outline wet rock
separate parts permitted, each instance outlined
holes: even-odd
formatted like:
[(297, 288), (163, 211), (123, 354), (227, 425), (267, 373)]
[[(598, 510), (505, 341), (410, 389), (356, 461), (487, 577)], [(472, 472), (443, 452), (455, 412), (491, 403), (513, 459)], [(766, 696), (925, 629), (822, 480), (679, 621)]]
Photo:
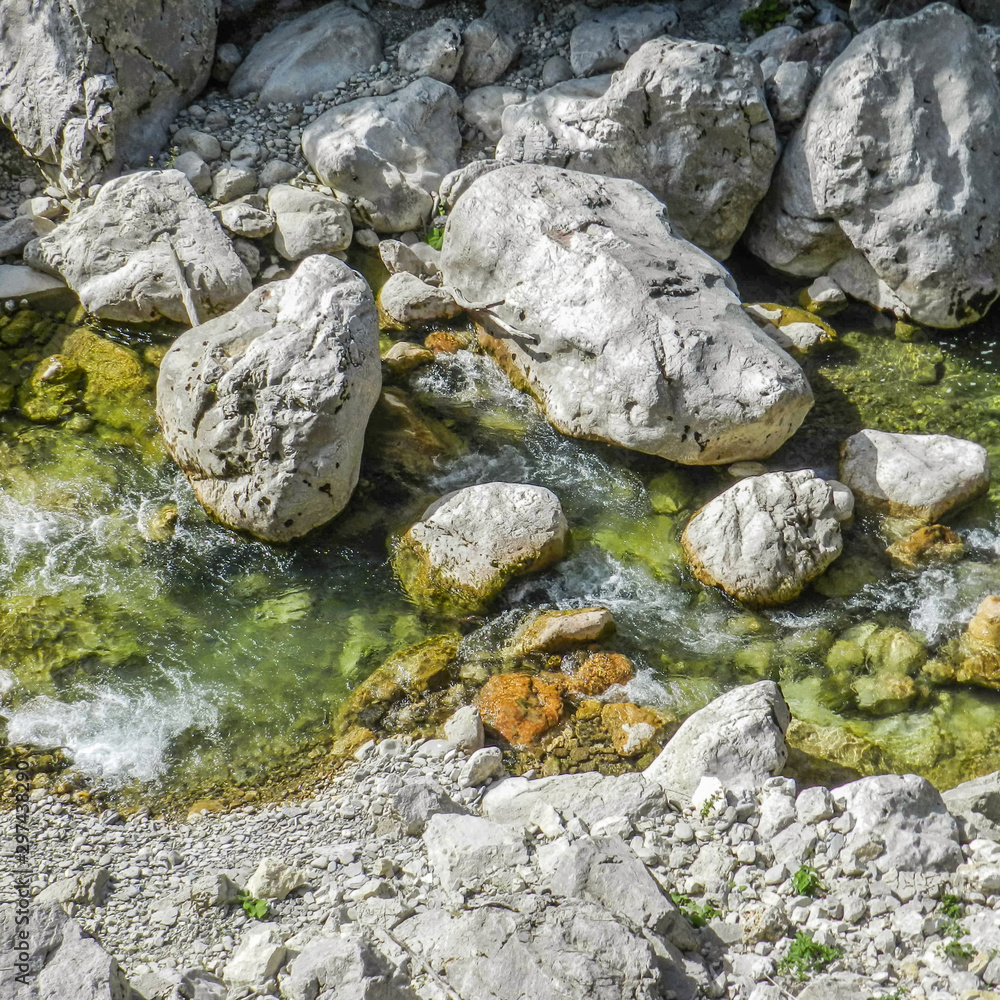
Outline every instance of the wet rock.
[[(762, 77), (754, 60), (719, 47), (697, 42), (664, 39), (645, 44), (615, 76), (604, 93), (585, 101), (575, 80), (540, 95), (519, 108), (505, 112), (497, 159), (547, 164), (638, 181), (669, 207), (671, 225), (679, 236), (688, 239), (719, 260), (725, 260), (745, 228), (756, 205), (765, 194), (778, 153), (773, 124), (765, 103)], [(641, 116), (633, 110), (640, 105), (644, 110)]]
[(690, 796), (704, 776), (717, 777), (727, 789), (759, 788), (766, 779), (780, 771), (788, 756), (784, 735), (790, 723), (790, 712), (778, 686), (773, 681), (763, 681), (728, 692), (688, 718), (644, 773), (648, 780), (662, 785), (669, 793)]
[(407, 75), (428, 76), (445, 83), (451, 83), (457, 72), (463, 53), (462, 28), (459, 22), (451, 18), (442, 18), (430, 26), (412, 34), (400, 44), (397, 59), (400, 72)]
[(220, 522), (271, 541), (285, 541), (302, 535), (335, 516), (344, 508), (358, 479), (365, 425), (378, 397), (381, 379), (375, 307), (368, 285), (346, 265), (328, 256), (314, 256), (303, 261), (292, 278), (261, 287), (229, 314), (189, 331), (175, 342), (161, 364), (157, 392), (158, 414), (168, 449), (189, 478), (200, 501)]
[(933, 524), (918, 529), (908, 536), (894, 543), (887, 548), (886, 553), (893, 565), (902, 569), (917, 570), (927, 566), (952, 562), (961, 558), (965, 551), (965, 546), (959, 535), (950, 528), (943, 525)]
[(612, 686), (625, 684), (634, 677), (634, 669), (630, 660), (622, 654), (607, 652), (598, 652), (589, 656), (576, 671), (567, 677), (564, 683), (567, 691), (574, 694), (591, 697), (602, 694)]
[(0, 301), (12, 300), (17, 301), (26, 300), (30, 303), (51, 302), (75, 298), (62, 279), (36, 270), (30, 267), (6, 264), (0, 264)]
[(409, 596), (421, 605), (459, 614), (481, 609), (493, 599), (513, 577), (542, 570), (563, 557), (568, 526), (556, 496), (544, 488), (524, 484), (486, 483), (447, 494), (429, 507), (420, 520), (401, 537), (393, 549), (393, 567)]
[(511, 86), (493, 85), (478, 88), (470, 92), (464, 99), (461, 112), (462, 119), (476, 128), (492, 143), (497, 143), (503, 134), (502, 117), (504, 110), (508, 107), (523, 104), (527, 97), (523, 90)]
[(521, 626), (511, 641), (510, 648), (511, 655), (526, 655), (564, 651), (575, 646), (604, 639), (615, 630), (614, 618), (608, 608), (594, 607), (557, 611), (543, 612), (533, 616)]
[(279, 901), (284, 899), (293, 891), (307, 884), (308, 878), (305, 872), (291, 867), (277, 858), (267, 857), (262, 860), (246, 884), (246, 891), (255, 898), (268, 899)]
[(457, 330), (441, 330), (430, 333), (424, 340), (424, 347), (432, 352), (436, 356), (440, 354), (452, 355), (462, 350), (469, 350), (472, 346), (471, 340), (467, 334)]
[(939, 3), (907, 19), (886, 21), (856, 37), (821, 79), (801, 126), (788, 144), (770, 190), (746, 235), (749, 248), (773, 267), (801, 277), (829, 274), (851, 295), (929, 326), (951, 328), (971, 323), (983, 315), (1000, 292), (1000, 224), (993, 208), (1000, 185), (1000, 166), (991, 152), (1000, 138), (1000, 83), (989, 67), (986, 53), (969, 18)]
[(268, 207), (274, 218), (274, 248), (287, 260), (297, 261), (314, 254), (325, 254), (345, 250), (350, 245), (353, 235), (353, 226), (348, 209), (335, 199), (317, 192), (304, 190), (280, 183), (268, 191)]
[(718, 586), (732, 597), (751, 605), (774, 605), (794, 599), (839, 556), (842, 546), (840, 522), (850, 517), (853, 508), (848, 490), (841, 493), (809, 471), (773, 473), (741, 480), (700, 509), (689, 521), (681, 538), (685, 557), (694, 575), (707, 586)]
[(1000, 690), (1000, 597), (991, 595), (983, 599), (960, 640), (961, 663), (956, 672), (956, 679), (961, 682), (969, 682)]
[(836, 281), (828, 276), (824, 275), (817, 278), (800, 294), (800, 303), (805, 310), (820, 316), (831, 316), (843, 310), (847, 304), (847, 298), (846, 294)]
[(255, 91), (261, 103), (304, 103), (317, 92), (335, 89), (337, 85), (381, 62), (382, 58), (382, 39), (378, 25), (348, 4), (333, 2), (292, 20), (283, 22), (257, 42), (237, 68), (229, 82), (229, 92), (235, 97), (243, 97)]
[(382, 356), (382, 360), (393, 374), (405, 375), (419, 367), (434, 361), (434, 353), (420, 346), (404, 341), (398, 341)]
[(458, 71), (458, 80), (465, 88), (472, 89), (492, 84), (505, 72), (519, 52), (519, 48), (511, 36), (491, 18), (476, 18), (466, 26), (462, 35), (463, 52)]
[(0, 119), (12, 131), (21, 147), (38, 161), (45, 175), (69, 193), (82, 195), (91, 185), (128, 167), (138, 168), (164, 147), (173, 117), (203, 89), (214, 57), (218, 8), (215, 0), (182, 0), (147, 10), (113, 0), (100, 0), (80, 5), (47, 5), (43, 17), (38, 6), (25, 0), (17, 0), (5, 7), (5, 29), (0, 62), (5, 68), (0, 95)]
[(943, 435), (898, 434), (866, 429), (848, 439), (841, 447), (840, 478), (853, 492), (859, 504), (883, 514), (914, 518), (926, 523), (935, 522), (945, 513), (973, 499), (989, 488), (990, 468), (986, 449), (975, 443)]
[(79, 209), (56, 229), (33, 245), (32, 262), (62, 275), (89, 313), (103, 318), (144, 323), (161, 317), (192, 323), (235, 307), (251, 291), (250, 277), (218, 223), (179, 170), (132, 173), (105, 183), (91, 206)]
[[(374, 466), (387, 475), (408, 477), (423, 482), (449, 459), (464, 453), (465, 445), (461, 438), (442, 423), (416, 405), (412, 399), (400, 388), (384, 388), (370, 418), (365, 438), (365, 452)], [(417, 354), (416, 365), (433, 359), (433, 353), (409, 344)], [(405, 367), (412, 368), (414, 362), (411, 356)]]
[[(485, 173), (460, 197), (448, 221), (442, 256), (443, 279), (482, 326), (480, 342), (522, 388), (530, 390), (541, 402), (550, 421), (565, 434), (606, 441), (687, 464), (710, 464), (769, 456), (796, 429), (813, 402), (802, 371), (743, 313), (727, 272), (690, 244), (676, 238), (665, 221), (663, 205), (637, 184), (548, 167), (519, 164)], [(493, 233), (489, 243), (482, 241), (483, 230)]]
[(646, 42), (668, 32), (678, 24), (678, 13), (672, 4), (645, 3), (630, 7), (612, 6), (589, 18), (580, 21), (570, 35), (570, 62), (575, 77), (585, 77), (618, 69)]
[(490, 676), (478, 695), (477, 704), (485, 726), (495, 731), (514, 746), (527, 746), (558, 722), (562, 713), (562, 699), (558, 689), (541, 679), (524, 674), (500, 674)]
[(431, 285), (410, 273), (403, 271), (392, 274), (380, 290), (378, 300), (381, 310), (395, 325), (405, 328), (451, 319), (462, 313), (462, 307), (457, 304), (447, 289)]
[(806, 357), (817, 350), (828, 346), (837, 340), (836, 331), (829, 325), (807, 310), (767, 303), (747, 305), (747, 310), (780, 347), (796, 358)]
[(82, 393), (80, 384), (84, 377), (83, 369), (67, 356), (54, 354), (37, 363), (29, 378), (18, 388), (18, 405), (26, 419), (40, 423), (54, 423), (69, 416), (81, 399)]
[(627, 703), (605, 704), (601, 711), (601, 721), (610, 735), (615, 752), (621, 756), (628, 757), (640, 756), (655, 747), (654, 739), (662, 721), (654, 711)]
[(433, 205), (433, 196), (445, 175), (456, 168), (461, 139), (456, 118), (461, 103), (450, 86), (425, 77), (388, 96), (357, 99), (325, 112), (304, 131), (302, 141), (305, 158), (321, 180), (351, 207), (357, 221), (379, 232), (398, 232), (415, 229), (429, 220)]

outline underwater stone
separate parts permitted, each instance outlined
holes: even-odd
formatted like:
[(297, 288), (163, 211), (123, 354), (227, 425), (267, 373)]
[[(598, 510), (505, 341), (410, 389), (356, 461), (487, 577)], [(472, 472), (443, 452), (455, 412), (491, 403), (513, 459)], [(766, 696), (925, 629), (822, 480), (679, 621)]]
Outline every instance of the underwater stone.
[(490, 677), (479, 693), (477, 703), (485, 726), (495, 731), (514, 746), (527, 746), (559, 721), (563, 707), (562, 698), (556, 687), (539, 678), (523, 674), (498, 674)]
[(892, 563), (898, 568), (914, 570), (930, 565), (952, 562), (962, 557), (965, 551), (965, 546), (960, 536), (950, 528), (943, 525), (935, 524), (919, 528), (908, 536), (895, 542), (887, 548), (886, 553)]

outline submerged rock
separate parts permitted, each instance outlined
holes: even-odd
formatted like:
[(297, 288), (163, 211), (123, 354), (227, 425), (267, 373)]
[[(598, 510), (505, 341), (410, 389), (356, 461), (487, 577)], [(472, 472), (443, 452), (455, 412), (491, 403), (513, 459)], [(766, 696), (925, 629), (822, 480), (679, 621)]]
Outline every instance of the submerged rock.
[(904, 20), (888, 20), (857, 36), (823, 76), (801, 126), (787, 146), (769, 192), (746, 235), (751, 250), (772, 266), (797, 276), (830, 275), (849, 294), (932, 327), (953, 328), (977, 321), (1000, 294), (1000, 163), (994, 153), (1000, 141), (1000, 85), (970, 18), (939, 2)]
[(393, 566), (405, 590), (416, 603), (451, 614), (464, 614), (481, 609), (497, 595), (512, 577), (542, 570), (563, 557), (568, 527), (557, 497), (545, 488), (524, 484), (485, 483), (448, 494), (432, 504), (394, 546)]
[(952, 562), (962, 557), (965, 551), (965, 546), (960, 536), (949, 527), (937, 524), (933, 524), (918, 529), (908, 536), (893, 543), (886, 551), (891, 562), (898, 568), (914, 570), (930, 565)]
[(628, 683), (634, 677), (634, 668), (630, 660), (622, 654), (610, 652), (598, 652), (590, 655), (565, 681), (565, 688), (569, 693), (590, 697), (602, 694), (611, 687)]
[(1000, 597), (991, 595), (984, 598), (962, 636), (960, 642), (962, 661), (956, 672), (956, 680), (1000, 690)]
[(190, 325), (238, 305), (252, 289), (250, 277), (220, 225), (180, 171), (169, 170), (129, 173), (103, 185), (92, 205), (77, 210), (64, 223), (29, 247), (28, 260), (41, 268), (58, 272), (76, 293), (87, 312), (103, 318), (140, 323), (164, 317)]
[(697, 42), (664, 39), (645, 43), (601, 93), (589, 93), (577, 80), (544, 92), (523, 105), (508, 109), (503, 116), (503, 135), (497, 147), (497, 159), (552, 165), (639, 182), (669, 207), (672, 229), (719, 260), (726, 258), (744, 230), (756, 205), (764, 196), (778, 156), (777, 140), (763, 94), (763, 79), (756, 61), (721, 47)]
[(945, 435), (900, 434), (866, 429), (848, 439), (841, 447), (840, 478), (853, 492), (859, 504), (889, 516), (914, 518), (925, 523), (935, 522), (945, 513), (970, 501), (986, 491), (990, 481), (990, 466), (986, 449), (978, 444)]
[(168, 449), (189, 478), (200, 502), (222, 523), (269, 541), (289, 541), (328, 521), (344, 508), (357, 482), (365, 427), (379, 394), (381, 378), (375, 308), (369, 287), (351, 268), (330, 256), (312, 256), (301, 263), (292, 278), (261, 287), (230, 313), (180, 336), (162, 361), (157, 390), (157, 410)]
[(479, 693), (477, 703), (484, 725), (498, 733), (514, 746), (528, 746), (560, 720), (563, 708), (562, 698), (558, 689), (543, 679), (525, 674), (499, 674), (490, 677)]
[(813, 401), (802, 370), (744, 314), (729, 273), (697, 248), (671, 234), (663, 205), (637, 184), (543, 166), (515, 165), (484, 174), (460, 197), (447, 223), (442, 259), (444, 281), (484, 327), (479, 340), (519, 386), (536, 395), (556, 429), (573, 436), (602, 440), (688, 464), (714, 464), (769, 456), (797, 429)]
[(543, 612), (533, 616), (521, 626), (511, 641), (510, 648), (511, 655), (525, 655), (558, 652), (583, 644), (600, 640), (615, 630), (614, 618), (608, 609), (600, 607)]
[(840, 523), (850, 517), (853, 507), (849, 491), (820, 479), (806, 470), (789, 473), (771, 473), (741, 480), (700, 509), (689, 521), (681, 538), (685, 557), (694, 575), (707, 586), (718, 586), (735, 599), (753, 605), (775, 605), (794, 599), (840, 555), (842, 544)]

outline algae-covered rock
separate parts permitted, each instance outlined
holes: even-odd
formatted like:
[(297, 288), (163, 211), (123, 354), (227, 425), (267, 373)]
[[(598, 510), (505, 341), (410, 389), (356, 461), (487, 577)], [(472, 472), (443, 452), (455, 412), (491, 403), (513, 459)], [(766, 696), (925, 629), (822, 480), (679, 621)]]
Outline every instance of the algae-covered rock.
[(621, 756), (628, 757), (639, 756), (656, 747), (654, 742), (657, 731), (663, 723), (660, 717), (651, 710), (628, 703), (605, 704), (601, 711), (601, 720), (611, 739), (615, 752)]
[(647, 491), (652, 508), (658, 514), (675, 514), (692, 505), (695, 498), (695, 491), (689, 475), (680, 469), (671, 469), (654, 477), (648, 484)]
[(599, 652), (591, 655), (565, 680), (565, 689), (572, 694), (592, 697), (602, 694), (611, 687), (628, 683), (634, 677), (634, 667), (630, 660), (622, 654), (610, 652)]
[(486, 483), (445, 495), (425, 511), (423, 517), (394, 544), (393, 566), (405, 590), (416, 603), (450, 614), (464, 614), (479, 610), (495, 598), (512, 577), (544, 569), (563, 556), (568, 526), (557, 497), (545, 488), (524, 484)]
[(950, 528), (944, 525), (937, 524), (921, 527), (906, 537), (895, 542), (887, 548), (886, 553), (895, 567), (903, 569), (916, 570), (932, 565), (952, 562), (962, 557), (965, 551), (965, 546), (960, 536)]
[(956, 679), (960, 682), (973, 683), (981, 686), (1000, 690), (1000, 597), (991, 595), (984, 598), (962, 636), (960, 642), (961, 663), (956, 672)]
[(749, 314), (778, 345), (795, 357), (803, 357), (817, 350), (834, 344), (838, 338), (835, 330), (812, 311), (770, 303), (755, 304), (744, 306)]
[(22, 414), (31, 421), (41, 423), (54, 423), (69, 416), (81, 400), (81, 384), (84, 374), (82, 368), (65, 355), (53, 354), (38, 363), (30, 376), (21, 386), (18, 395), (18, 401)]
[(888, 670), (857, 678), (853, 685), (858, 711), (874, 715), (893, 715), (906, 709), (917, 698), (917, 689), (914, 681), (911, 677)]
[(816, 724), (793, 717), (785, 736), (790, 752), (786, 773), (805, 776), (815, 783), (833, 786), (856, 777), (884, 773), (890, 768), (882, 750), (875, 744), (838, 726)]
[(540, 678), (522, 674), (499, 674), (489, 678), (479, 694), (477, 703), (484, 725), (498, 733), (512, 745), (527, 746), (558, 722), (562, 713), (562, 698), (557, 688)]

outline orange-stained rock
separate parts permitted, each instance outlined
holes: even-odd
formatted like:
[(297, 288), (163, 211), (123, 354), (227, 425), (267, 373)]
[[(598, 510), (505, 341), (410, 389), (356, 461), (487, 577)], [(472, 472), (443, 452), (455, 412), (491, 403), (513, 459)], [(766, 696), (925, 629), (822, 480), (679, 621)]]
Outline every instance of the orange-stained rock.
[(964, 544), (956, 532), (947, 526), (935, 524), (919, 528), (910, 535), (891, 545), (886, 552), (893, 564), (901, 568), (916, 569), (932, 564), (950, 562), (960, 558), (964, 552)]
[(964, 657), (956, 673), (956, 679), (960, 682), (968, 682), (1000, 690), (1000, 596), (991, 595), (984, 598), (960, 640), (960, 647)]
[(477, 703), (484, 725), (497, 732), (514, 746), (527, 746), (558, 722), (562, 713), (562, 698), (556, 687), (542, 679), (524, 674), (498, 674), (490, 677), (479, 693)]
[(604, 704), (601, 714), (602, 723), (610, 735), (615, 752), (622, 756), (637, 756), (646, 752), (654, 746), (655, 734), (662, 722), (656, 712), (628, 703)]
[(470, 346), (470, 339), (468, 335), (455, 331), (442, 330), (433, 332), (425, 338), (424, 347), (436, 354), (453, 354)]
[(588, 657), (577, 671), (568, 678), (567, 688), (570, 692), (581, 695), (592, 696), (600, 694), (615, 684), (625, 684), (634, 677), (632, 662), (625, 655), (609, 652), (599, 652)]

